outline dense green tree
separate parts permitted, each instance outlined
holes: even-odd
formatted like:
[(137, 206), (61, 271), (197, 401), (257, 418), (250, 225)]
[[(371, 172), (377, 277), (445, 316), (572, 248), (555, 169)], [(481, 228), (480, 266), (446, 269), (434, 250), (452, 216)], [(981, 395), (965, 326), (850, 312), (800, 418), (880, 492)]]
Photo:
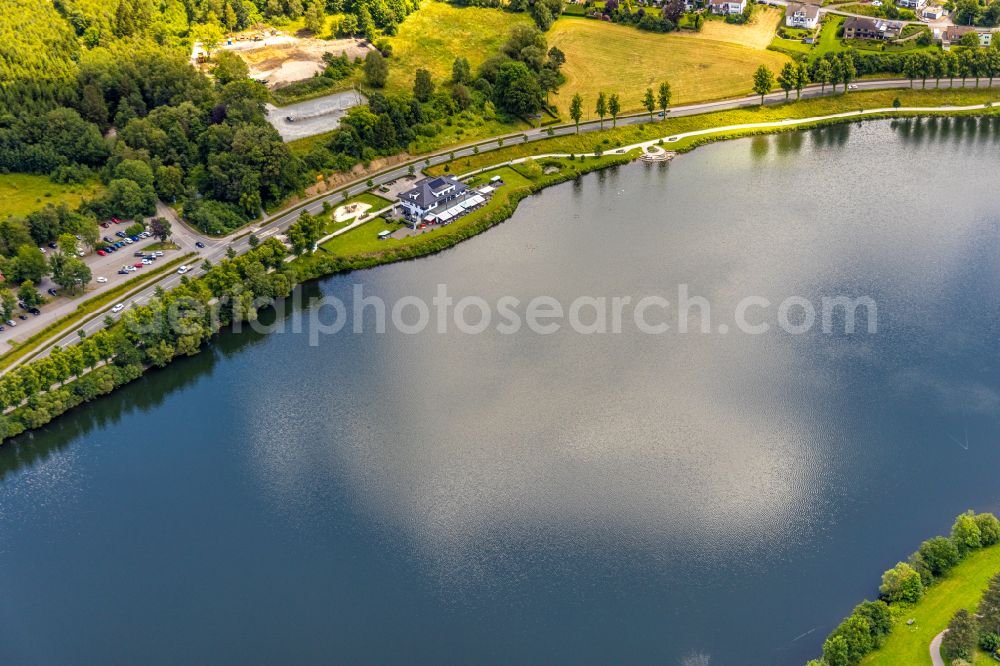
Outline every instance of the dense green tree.
[(971, 550), (982, 547), (981, 532), (979, 526), (975, 518), (974, 513), (970, 510), (958, 516), (953, 524), (951, 534), (952, 538), (960, 553), (964, 555)]
[(366, 56), (364, 64), (364, 73), (366, 81), (369, 85), (376, 88), (380, 88), (384, 87), (388, 76), (388, 64), (382, 54), (374, 50), (369, 52)]
[(642, 101), (644, 106), (649, 114), (651, 121), (653, 118), (653, 114), (656, 108), (656, 100), (652, 88), (647, 88)]
[(823, 663), (827, 666), (853, 666), (849, 656), (849, 648), (846, 638), (842, 635), (837, 634), (829, 637), (823, 644)]
[(975, 515), (975, 521), (980, 531), (980, 539), (982, 546), (986, 547), (994, 544), (1000, 542), (1000, 521), (991, 513), (980, 513)]
[(980, 619), (980, 624), (984, 631), (1000, 633), (1000, 574), (996, 574), (991, 579), (979, 602), (977, 613)]
[(31, 280), (25, 280), (20, 286), (17, 293), (19, 300), (29, 307), (33, 307), (42, 303), (43, 299)]
[(582, 98), (579, 93), (573, 95), (570, 105), (570, 116), (573, 120), (576, 127), (577, 134), (579, 132), (579, 125), (582, 118), (583, 110), (582, 112), (583, 106)]
[(423, 68), (418, 68), (415, 73), (413, 92), (415, 98), (421, 102), (428, 102), (434, 92), (434, 84), (432, 80), (430, 71)]
[(761, 65), (755, 72), (753, 79), (753, 89), (761, 98), (761, 105), (763, 105), (765, 95), (771, 92), (774, 85), (774, 75), (765, 65)]
[(977, 643), (978, 634), (975, 620), (967, 609), (961, 608), (955, 614), (948, 625), (948, 629), (941, 641), (941, 655), (949, 662), (956, 659), (971, 660)]
[(797, 78), (797, 66), (790, 62), (785, 64), (779, 73), (777, 79), (779, 85), (785, 93), (787, 101), (791, 92), (795, 87)]
[(884, 572), (879, 590), (881, 597), (886, 601), (890, 603), (903, 601), (912, 603), (917, 601), (922, 597), (924, 589), (920, 574), (907, 563), (900, 562), (893, 568)]
[(670, 84), (665, 81), (659, 84), (657, 99), (658, 105), (665, 118), (667, 109), (670, 103), (672, 94)]
[(453, 61), (452, 72), (451, 82), (457, 84), (463, 84), (468, 83), (472, 80), (471, 69), (469, 62), (465, 57), (459, 56)]
[(536, 78), (523, 62), (509, 61), (500, 66), (494, 90), (494, 97), (498, 106), (513, 115), (524, 116), (537, 112), (542, 107), (542, 91)]
[(232, 82), (242, 80), (249, 77), (249, 69), (246, 63), (239, 55), (232, 51), (224, 50), (215, 56), (215, 66), (212, 71), (214, 77), (222, 86)]
[(25, 245), (19, 248), (15, 258), (12, 279), (18, 283), (26, 281), (37, 283), (48, 273), (48, 264), (44, 255), (37, 247)]
[(595, 107), (595, 111), (600, 119), (601, 128), (603, 129), (603, 123), (608, 111), (607, 104), (607, 99), (605, 94), (602, 90), (598, 95)]
[(70, 293), (79, 293), (92, 280), (92, 274), (87, 264), (74, 256), (61, 253), (56, 253), (50, 260), (52, 280), (63, 289)]
[(927, 566), (934, 576), (941, 576), (958, 563), (960, 556), (958, 548), (953, 540), (942, 536), (937, 536), (922, 543), (918, 551), (919, 557)]
[(608, 99), (608, 112), (611, 116), (613, 121), (613, 127), (617, 126), (616, 125), (617, 118), (621, 110), (621, 105), (619, 95), (616, 93), (612, 93)]

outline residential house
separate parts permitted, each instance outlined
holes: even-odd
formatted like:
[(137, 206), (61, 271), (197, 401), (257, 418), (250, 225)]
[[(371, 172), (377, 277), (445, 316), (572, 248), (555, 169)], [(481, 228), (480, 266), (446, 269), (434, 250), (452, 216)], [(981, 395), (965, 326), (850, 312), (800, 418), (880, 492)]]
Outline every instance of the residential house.
[(745, 9), (747, 5), (747, 0), (709, 0), (708, 7), (713, 14), (724, 15), (728, 15), (741, 14)]
[(972, 33), (977, 34), (981, 48), (990, 46), (992, 39), (992, 33), (988, 30), (978, 30), (974, 27), (970, 26), (949, 26), (944, 32), (942, 36), (942, 46), (944, 50), (950, 50), (950, 46), (956, 46), (960, 45), (962, 37), (967, 34)]
[(849, 17), (844, 24), (844, 39), (895, 39), (901, 31), (904, 24), (900, 22), (892, 22), (881, 19), (862, 17)]
[(420, 221), (434, 209), (458, 198), (466, 191), (466, 186), (453, 176), (425, 178), (417, 182), (413, 188), (404, 192), (399, 195), (399, 201), (405, 216), (413, 221)]
[(820, 15), (819, 5), (799, 3), (792, 3), (787, 6), (785, 14), (785, 20), (786, 26), (794, 28), (815, 29), (818, 23)]
[(917, 11), (926, 4), (926, 0), (894, 0), (897, 7), (905, 8)]
[(942, 19), (947, 13), (943, 7), (935, 5), (924, 7), (923, 13), (922, 11), (921, 16), (924, 20), (935, 21)]

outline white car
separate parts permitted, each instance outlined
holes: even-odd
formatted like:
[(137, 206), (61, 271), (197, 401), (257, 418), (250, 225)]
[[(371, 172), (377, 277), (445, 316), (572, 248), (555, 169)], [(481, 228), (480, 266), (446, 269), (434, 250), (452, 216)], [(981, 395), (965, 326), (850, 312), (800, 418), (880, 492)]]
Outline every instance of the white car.
[(189, 266), (183, 265), (178, 268), (177, 274), (184, 274), (189, 271)]
[(112, 313), (116, 313), (120, 312), (124, 309), (125, 305), (121, 303), (119, 303), (114, 306), (111, 310)]
[(153, 262), (149, 260), (144, 258), (141, 262), (144, 265), (149, 265)]
[(157, 257), (162, 257), (164, 253), (162, 253), (164, 252), (159, 250), (152, 253)]
[(85, 256), (85, 252), (81, 250), (78, 250), (76, 254), (77, 254), (78, 257), (83, 257)]
[(96, 278), (96, 282), (99, 283), (106, 283), (108, 282), (108, 278), (103, 276), (100, 276)]
[(126, 238), (124, 239), (123, 239), (126, 244), (134, 244), (135, 240), (134, 242), (131, 238)]

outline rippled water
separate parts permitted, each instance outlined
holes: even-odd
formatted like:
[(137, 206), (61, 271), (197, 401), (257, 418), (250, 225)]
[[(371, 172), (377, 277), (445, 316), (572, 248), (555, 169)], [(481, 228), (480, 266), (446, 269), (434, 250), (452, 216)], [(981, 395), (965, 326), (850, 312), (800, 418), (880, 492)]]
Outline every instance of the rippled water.
[[(997, 509), (998, 315), (1000, 125), (993, 121), (931, 121), (846, 126), (707, 146), (666, 165), (632, 165), (559, 186), (525, 202), (508, 223), (433, 258), (324, 280), (306, 291), (348, 299), (353, 283), (390, 301), (411, 294), (430, 300), (440, 282), (457, 298), (613, 296), (675, 295), (679, 283), (712, 303), (712, 334), (499, 334), (338, 334), (310, 348), (307, 334), (227, 334), (213, 347), (0, 450), (0, 663), (346, 662), (796, 664), (818, 653), (823, 637), (856, 602), (875, 593), (879, 574), (966, 508)], [(875, 335), (720, 334), (716, 328), (748, 294), (769, 298), (871, 295), (879, 307)]]

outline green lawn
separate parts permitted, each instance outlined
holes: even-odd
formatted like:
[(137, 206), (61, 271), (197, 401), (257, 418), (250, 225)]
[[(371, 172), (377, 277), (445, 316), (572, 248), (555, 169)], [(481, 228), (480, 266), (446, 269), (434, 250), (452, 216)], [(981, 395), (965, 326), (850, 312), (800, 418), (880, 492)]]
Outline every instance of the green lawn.
[[(929, 646), (931, 639), (945, 628), (956, 611), (963, 607), (973, 612), (990, 578), (1000, 571), (1000, 544), (976, 551), (956, 566), (948, 576), (929, 588), (921, 601), (900, 613), (897, 622), (882, 648), (870, 654), (860, 663), (864, 666), (909, 666), (930, 665)], [(991, 663), (989, 656), (981, 655), (975, 663)], [(912, 626), (905, 625), (909, 618), (916, 620)]]
[(46, 176), (11, 173), (9, 174), (0, 174), (0, 219), (12, 216), (23, 216), (40, 209), (50, 202), (55, 205), (65, 203), (72, 208), (77, 207), (83, 198), (92, 198), (104, 190), (103, 186), (96, 181), (84, 185), (76, 184), (65, 185), (53, 182)]
[(828, 52), (836, 52), (844, 49), (838, 38), (838, 34), (843, 24), (846, 20), (846, 17), (834, 15), (830, 15), (823, 21), (814, 53), (817, 58)]

